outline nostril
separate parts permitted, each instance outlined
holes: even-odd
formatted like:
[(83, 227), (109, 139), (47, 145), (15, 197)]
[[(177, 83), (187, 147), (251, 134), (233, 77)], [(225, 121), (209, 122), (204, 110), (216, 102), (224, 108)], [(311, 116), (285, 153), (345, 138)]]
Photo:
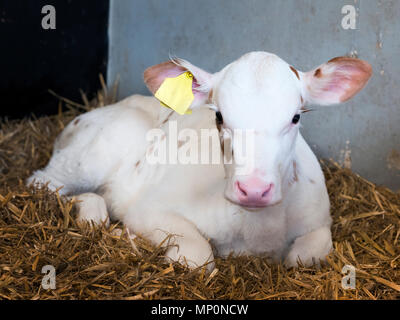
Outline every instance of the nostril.
[(267, 191), (265, 191), (262, 195), (262, 197), (266, 197), (269, 191), (268, 189)]
[(262, 194), (262, 198), (266, 197), (272, 188), (273, 184), (270, 184), (267, 188)]
[(247, 196), (247, 192), (241, 187), (239, 182), (236, 183), (238, 189), (243, 196)]

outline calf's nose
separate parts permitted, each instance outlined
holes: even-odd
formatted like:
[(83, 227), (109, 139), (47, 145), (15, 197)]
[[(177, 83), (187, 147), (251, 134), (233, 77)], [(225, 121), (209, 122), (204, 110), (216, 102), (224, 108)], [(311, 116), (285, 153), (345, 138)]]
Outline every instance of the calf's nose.
[(250, 178), (249, 180), (242, 182), (236, 181), (235, 188), (236, 194), (241, 205), (242, 204), (248, 206), (262, 207), (267, 205), (271, 198), (272, 193), (274, 184), (270, 183), (266, 183), (260, 179), (256, 178)]

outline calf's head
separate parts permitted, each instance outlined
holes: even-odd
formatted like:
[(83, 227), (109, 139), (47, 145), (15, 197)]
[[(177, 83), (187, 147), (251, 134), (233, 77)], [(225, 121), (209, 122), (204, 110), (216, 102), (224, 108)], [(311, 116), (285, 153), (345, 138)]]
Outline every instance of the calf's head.
[[(236, 160), (233, 165), (226, 165), (227, 178), (225, 192), (225, 198), (244, 207), (264, 207), (281, 202), (283, 192), (288, 185), (297, 179), (295, 155), (295, 147), (299, 129), (301, 115), (307, 104), (330, 105), (340, 103), (349, 100), (364, 87), (372, 73), (371, 67), (367, 62), (357, 59), (346, 57), (335, 58), (308, 72), (300, 72), (275, 55), (264, 52), (252, 52), (243, 56), (216, 73), (211, 74), (183, 60), (168, 61), (148, 68), (144, 74), (144, 80), (150, 91), (154, 94), (166, 78), (176, 77), (186, 71), (190, 71), (194, 77), (192, 90), (195, 98), (191, 106), (192, 109), (205, 105), (217, 111), (217, 125), (221, 137), (230, 137), (232, 146), (231, 151), (235, 160), (235, 153), (243, 150), (243, 146), (238, 144), (233, 133), (238, 130), (251, 130), (255, 148), (250, 154), (245, 154), (239, 165)], [(252, 170), (245, 174), (238, 169), (251, 163)]]

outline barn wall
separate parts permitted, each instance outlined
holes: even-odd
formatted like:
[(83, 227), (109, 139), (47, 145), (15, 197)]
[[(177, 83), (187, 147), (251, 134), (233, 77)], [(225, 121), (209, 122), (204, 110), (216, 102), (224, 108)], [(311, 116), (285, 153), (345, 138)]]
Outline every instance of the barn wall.
[[(111, 0), (109, 37), (110, 36), (108, 76), (110, 85), (119, 73), (120, 77), (120, 98), (136, 93), (148, 93), (142, 81), (142, 73), (146, 67), (166, 60), (170, 54), (182, 57), (209, 71), (217, 71), (246, 52), (260, 50), (274, 52), (300, 70), (307, 70), (334, 57), (353, 53), (373, 64), (374, 76), (366, 88), (352, 101), (333, 107), (318, 107), (317, 111), (306, 114), (303, 118), (303, 133), (317, 155), (324, 158), (332, 158), (340, 162), (351, 159), (353, 170), (372, 181), (396, 189), (400, 188), (400, 71), (400, 39), (399, 35), (400, 25), (400, 1), (350, 0), (345, 1), (289, 0), (282, 1), (270, 0), (201, 0), (133, 0), (129, 1)], [(342, 15), (341, 10), (346, 3), (353, 5), (358, 9), (357, 30), (344, 30), (341, 25)]]

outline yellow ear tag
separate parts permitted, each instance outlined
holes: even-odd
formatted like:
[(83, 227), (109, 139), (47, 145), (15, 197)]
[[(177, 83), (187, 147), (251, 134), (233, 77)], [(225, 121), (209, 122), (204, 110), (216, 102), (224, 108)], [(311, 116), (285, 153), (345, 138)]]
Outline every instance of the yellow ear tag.
[(155, 94), (155, 96), (160, 102), (164, 106), (172, 109), (181, 115), (186, 114), (184, 113), (190, 114), (192, 110), (188, 110), (194, 99), (194, 96), (192, 91), (193, 75), (188, 71), (174, 78), (166, 78)]

